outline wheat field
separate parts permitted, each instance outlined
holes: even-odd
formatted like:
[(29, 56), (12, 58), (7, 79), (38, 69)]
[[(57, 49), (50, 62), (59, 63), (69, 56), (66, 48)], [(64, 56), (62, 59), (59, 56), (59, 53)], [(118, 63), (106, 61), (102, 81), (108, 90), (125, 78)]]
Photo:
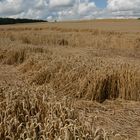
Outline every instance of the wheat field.
[(140, 140), (140, 21), (136, 20), (94, 20), (92, 21), (77, 21), (69, 22), (47, 23), (4, 25), (0, 26), (0, 140)]

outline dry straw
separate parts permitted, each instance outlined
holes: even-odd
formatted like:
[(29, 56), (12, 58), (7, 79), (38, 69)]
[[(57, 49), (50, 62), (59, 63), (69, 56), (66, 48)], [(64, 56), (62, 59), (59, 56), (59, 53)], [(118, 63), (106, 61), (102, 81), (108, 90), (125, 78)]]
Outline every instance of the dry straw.
[[(116, 130), (109, 130), (108, 126), (100, 127), (104, 125), (103, 118), (109, 120), (104, 123), (110, 122), (111, 128), (124, 112), (118, 113), (117, 119), (113, 122), (110, 115), (106, 115), (107, 109), (98, 104), (98, 110), (96, 111), (97, 107), (93, 108), (87, 106), (89, 101), (96, 101), (103, 104), (109, 100), (119, 100), (140, 101), (140, 63), (139, 59), (140, 45), (140, 33), (130, 33), (84, 28), (80, 26), (76, 28), (70, 28), (53, 25), (49, 25), (27, 27), (27, 25), (19, 26), (7, 26), (0, 29), (0, 62), (1, 68), (9, 66), (12, 70), (7, 72), (12, 77), (10, 72), (14, 69), (17, 73), (19, 80), (16, 81), (16, 74), (15, 77), (15, 85), (11, 85), (10, 80), (3, 84), (7, 79), (0, 83), (0, 140), (6, 140), (58, 140), (118, 140), (125, 139), (129, 135), (135, 139), (136, 139), (136, 135), (134, 131), (126, 136), (123, 135), (125, 133), (120, 126), (124, 127), (121, 118), (119, 122), (121, 124), (116, 126)], [(134, 112), (129, 112), (124, 118), (128, 116), (127, 121), (131, 119), (134, 123), (140, 117), (136, 110)], [(80, 108), (76, 107), (77, 102), (83, 101), (83, 104), (79, 104)], [(117, 111), (113, 108), (113, 112), (114, 118)], [(84, 106), (84, 101), (86, 106), (85, 110), (81, 107)], [(132, 113), (134, 117), (129, 117)], [(98, 120), (102, 124), (98, 125)], [(137, 123), (131, 125), (137, 125)]]

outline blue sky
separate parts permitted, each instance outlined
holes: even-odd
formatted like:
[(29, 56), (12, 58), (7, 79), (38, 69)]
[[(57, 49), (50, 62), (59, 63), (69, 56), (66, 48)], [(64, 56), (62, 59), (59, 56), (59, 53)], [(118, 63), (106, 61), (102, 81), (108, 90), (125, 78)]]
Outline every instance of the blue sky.
[(140, 17), (140, 0), (0, 0), (0, 17), (4, 17), (23, 18), (44, 19), (51, 21), (52, 20), (69, 20), (86, 19), (107, 18), (136, 18)]
[(92, 0), (90, 1), (94, 1), (97, 7), (101, 8), (105, 8), (107, 5), (107, 0)]

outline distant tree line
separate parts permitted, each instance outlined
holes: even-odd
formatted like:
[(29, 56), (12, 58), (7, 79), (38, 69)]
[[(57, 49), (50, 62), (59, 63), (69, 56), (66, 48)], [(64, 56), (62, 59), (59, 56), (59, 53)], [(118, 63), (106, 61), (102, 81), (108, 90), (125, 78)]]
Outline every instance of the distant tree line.
[(0, 18), (0, 25), (12, 24), (21, 23), (29, 23), (42, 22), (48, 22), (44, 20), (30, 19), (22, 19), (16, 18), (18, 19), (10, 18)]

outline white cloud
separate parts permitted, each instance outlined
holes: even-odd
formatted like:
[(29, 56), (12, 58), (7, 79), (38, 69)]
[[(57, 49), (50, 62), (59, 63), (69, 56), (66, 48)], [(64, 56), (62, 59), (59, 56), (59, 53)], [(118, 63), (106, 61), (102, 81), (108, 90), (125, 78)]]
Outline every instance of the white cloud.
[(112, 16), (117, 17), (117, 16), (124, 17), (136, 17), (140, 16), (140, 0), (108, 0), (107, 10), (112, 13)]
[(7, 15), (10, 16), (8, 15), (13, 15), (18, 14), (22, 12), (22, 6), (21, 5), (22, 1), (20, 0), (14, 0), (16, 1), (10, 0), (6, 0), (8, 1), (4, 1), (0, 2), (0, 15), (5, 15), (3, 16)]
[(140, 0), (107, 0), (107, 7), (103, 9), (97, 8), (95, 4), (92, 0), (0, 0), (0, 18), (1, 16), (5, 17), (5, 16), (9, 17), (32, 18), (37, 18), (51, 20), (61, 20), (80, 19), (100, 18), (108, 18), (117, 17), (115, 18), (122, 17), (140, 17)]
[(107, 5), (108, 9), (112, 10), (116, 10), (115, 11), (117, 10), (119, 11), (132, 10), (136, 10), (136, 9), (140, 10), (140, 0), (108, 0), (108, 7)]
[(48, 7), (48, 5), (47, 1), (43, 0), (36, 0), (35, 3), (35, 8), (39, 10), (43, 10), (44, 8)]
[(64, 7), (68, 7), (73, 6), (73, 5), (75, 2), (75, 0), (51, 0), (49, 1), (49, 5), (51, 8), (62, 7), (60, 8)]
[(79, 3), (78, 12), (80, 15), (84, 15), (89, 14), (87, 15), (91, 14), (92, 14), (92, 13), (96, 8), (96, 6), (94, 2), (82, 2), (84, 3)]

